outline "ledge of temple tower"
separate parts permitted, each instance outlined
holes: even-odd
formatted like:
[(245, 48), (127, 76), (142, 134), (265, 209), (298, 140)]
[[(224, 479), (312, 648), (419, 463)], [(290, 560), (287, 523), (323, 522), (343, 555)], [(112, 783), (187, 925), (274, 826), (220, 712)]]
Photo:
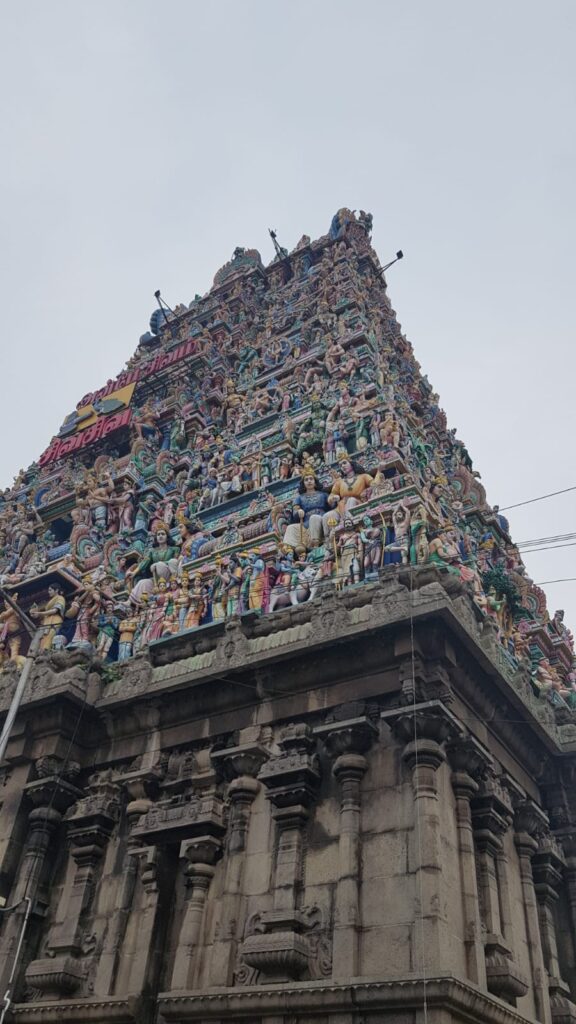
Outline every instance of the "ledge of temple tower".
[[(248, 702), (264, 702), (273, 718), (274, 702), (315, 689), (325, 691), (324, 704), (338, 704), (352, 696), (370, 697), (370, 675), (384, 669), (390, 673), (387, 700), (393, 705), (413, 701), (412, 676), (415, 680), (417, 699), (438, 698), (449, 704), (460, 695), (482, 720), (490, 720), (498, 706), (500, 719), (495, 729), (527, 764), (532, 760), (537, 771), (542, 744), (551, 754), (576, 750), (576, 728), (534, 694), (528, 672), (506, 658), (499, 643), (462, 586), (435, 568), (425, 567), (421, 573), (389, 574), (360, 588), (330, 588), (313, 601), (262, 618), (248, 614), (152, 644), (148, 651), (130, 660), (111, 678), (96, 660), (62, 652), (41, 657), (27, 685), (23, 705), (24, 712), (84, 704), (86, 717), (94, 717), (96, 733), (102, 732), (104, 718), (108, 734), (126, 728), (122, 723), (153, 697), (158, 706), (172, 707), (172, 717), (191, 715), (200, 701), (204, 714), (230, 712)], [(351, 670), (342, 684), (343, 644), (349, 645), (360, 667), (355, 678)], [(17, 675), (6, 674), (0, 701), (7, 707)], [(427, 627), (434, 627), (434, 651), (425, 636)], [(377, 675), (373, 693), (382, 694), (382, 675)], [(411, 663), (411, 630), (414, 638), (416, 674)], [(522, 731), (513, 724), (519, 713), (526, 722)], [(24, 749), (15, 737), (12, 759)], [(321, 674), (313, 675), (321, 662)], [(510, 722), (504, 721), (503, 707)]]

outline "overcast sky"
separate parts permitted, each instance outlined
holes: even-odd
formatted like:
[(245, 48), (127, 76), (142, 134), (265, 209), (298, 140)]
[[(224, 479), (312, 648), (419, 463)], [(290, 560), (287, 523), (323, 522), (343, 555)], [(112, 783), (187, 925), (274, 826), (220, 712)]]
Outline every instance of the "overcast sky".
[[(19, 468), (37, 458), (82, 395), (119, 373), (146, 328), (158, 286), (171, 306), (205, 291), (236, 245), (257, 247), (267, 263), (272, 253), (267, 227), (290, 249), (304, 232), (315, 238), (327, 231), (332, 215), (341, 205), (373, 211), (375, 247), (384, 263), (401, 246), (406, 258), (388, 273), (389, 292), (403, 327), (449, 418), (467, 445), (492, 502), (504, 506), (576, 484), (574, 448), (574, 252), (576, 3), (572, 0), (487, 0), (217, 0), (2, 0), (2, 158), (0, 162), (3, 344), (0, 486), (10, 485)], [(519, 541), (576, 531), (576, 491), (510, 512), (513, 536)], [(526, 558), (536, 582), (576, 575), (576, 546)], [(576, 627), (576, 582), (546, 586), (550, 609), (566, 607), (568, 624)]]

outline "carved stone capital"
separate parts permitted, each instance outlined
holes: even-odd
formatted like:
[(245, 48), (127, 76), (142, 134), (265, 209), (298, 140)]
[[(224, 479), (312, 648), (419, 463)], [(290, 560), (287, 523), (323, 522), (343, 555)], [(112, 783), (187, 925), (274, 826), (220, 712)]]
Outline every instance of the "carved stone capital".
[(481, 782), (478, 793), (471, 801), (472, 824), (474, 831), (474, 836), (478, 849), (495, 855), (502, 849), (502, 837), (510, 827), (512, 819), (512, 806), (508, 792), (500, 780), (493, 772), (489, 772)]
[(210, 867), (211, 871), (207, 873), (211, 878), (214, 872), (214, 866), (218, 861), (222, 854), (222, 844), (220, 840), (211, 835), (203, 835), (182, 843), (181, 854), (188, 862), (186, 872), (188, 876), (192, 876), (200, 867)]
[(110, 836), (118, 820), (120, 807), (120, 787), (109, 778), (110, 774), (105, 772), (103, 776), (94, 778), (91, 782), (88, 792), (69, 808), (64, 819), (67, 826), (68, 836), (72, 844), (72, 855), (78, 863), (86, 861), (88, 848), (93, 847), (94, 855), (97, 859)]
[(429, 740), (439, 746), (462, 735), (463, 727), (458, 720), (440, 700), (431, 700), (406, 707), (382, 712), (381, 717), (390, 727), (396, 737), (405, 743), (411, 744), (417, 741)]
[(345, 754), (354, 754), (361, 755), (367, 752), (378, 737), (378, 730), (376, 726), (365, 714), (355, 718), (337, 722), (332, 722), (314, 729), (314, 735), (322, 740), (330, 757), (336, 759)]
[[(549, 821), (544, 811), (531, 799), (525, 799), (515, 804), (514, 810), (514, 826), (516, 834), (516, 845), (522, 844), (520, 836), (525, 836), (532, 841), (533, 853), (538, 847), (538, 841), (537, 836), (549, 832)], [(531, 846), (528, 842), (523, 845)]]
[[(452, 784), (454, 792), (458, 800), (457, 813), (460, 820), (470, 821), (470, 812), (469, 803), (478, 792), (480, 783), (492, 763), (489, 754), (474, 737), (467, 735), (447, 741), (446, 750), (449, 762), (452, 769)], [(460, 801), (465, 801), (464, 806)]]
[[(49, 807), (62, 815), (68, 808), (72, 804), (82, 796), (81, 791), (75, 786), (58, 775), (38, 779), (25, 785), (24, 790), (28, 798), (36, 808)], [(30, 820), (34, 820), (31, 816), (35, 813), (31, 811)]]
[(493, 766), (493, 762), (488, 751), (471, 735), (463, 735), (447, 741), (446, 750), (450, 765), (454, 772), (460, 774), (465, 773), (478, 783), (485, 777), (489, 769)]
[(565, 860), (559, 844), (552, 835), (549, 833), (540, 835), (537, 849), (532, 859), (532, 869), (536, 894), (540, 903), (552, 906), (558, 898), (562, 881), (565, 864)]
[(303, 723), (298, 723), (285, 729), (279, 743), (282, 752), (270, 758), (260, 771), (259, 778), (267, 788), (269, 798), (276, 808), (289, 808), (294, 805), (309, 807), (314, 800), (320, 780), (320, 765), (315, 749), (316, 742), (308, 726)]
[(270, 757), (269, 751), (259, 743), (250, 743), (211, 752), (211, 760), (214, 765), (229, 782), (243, 776), (255, 778), (264, 764)]

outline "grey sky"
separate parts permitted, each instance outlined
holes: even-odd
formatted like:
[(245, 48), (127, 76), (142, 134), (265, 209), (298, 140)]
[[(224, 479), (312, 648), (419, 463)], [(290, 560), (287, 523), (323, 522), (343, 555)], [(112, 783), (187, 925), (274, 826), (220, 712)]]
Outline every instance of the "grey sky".
[[(171, 305), (205, 291), (236, 245), (259, 247), (266, 262), (273, 255), (266, 228), (275, 226), (281, 243), (291, 248), (305, 231), (314, 238), (327, 231), (332, 214), (343, 205), (374, 212), (374, 244), (383, 262), (402, 246), (407, 258), (388, 274), (389, 291), (405, 332), (481, 474), (490, 501), (507, 505), (576, 483), (573, 449), (574, 279), (575, 81), (576, 4), (571, 0), (493, 0), (482, 4), (457, 0), (220, 0), (212, 3), (189, 0), (3, 0), (1, 72), (3, 155), (0, 163), (3, 339), (1, 486), (39, 455), (81, 396), (117, 374), (146, 328), (158, 286)], [(575, 492), (510, 513), (516, 541), (576, 530)], [(533, 554), (526, 562), (535, 581), (576, 575), (576, 548)], [(550, 608), (566, 607), (568, 624), (576, 625), (576, 583), (547, 587)]]

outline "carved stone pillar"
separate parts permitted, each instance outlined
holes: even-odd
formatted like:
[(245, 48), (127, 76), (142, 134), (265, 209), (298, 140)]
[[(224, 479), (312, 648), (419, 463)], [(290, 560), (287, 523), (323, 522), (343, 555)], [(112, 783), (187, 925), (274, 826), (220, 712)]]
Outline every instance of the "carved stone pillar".
[[(199, 939), (206, 895), (220, 852), (225, 828), (223, 820), (223, 802), (211, 786), (204, 788), (206, 780), (203, 773), (201, 792), (193, 790), (195, 774), (180, 780), (176, 792), (153, 805), (142, 817), (134, 829), (134, 836), (149, 845), (146, 864), (150, 863), (150, 881), (145, 887), (148, 898), (145, 910), (146, 928), (152, 934), (158, 901), (158, 889), (153, 869), (155, 863), (165, 858), (166, 850), (180, 840), (180, 857), (186, 861), (185, 873), (185, 905), (176, 946), (177, 951), (172, 974), (172, 988), (186, 988), (193, 984), (196, 970)], [(173, 894), (174, 877), (171, 878), (170, 899)], [(145, 985), (147, 976), (144, 971), (140, 982)]]
[(83, 930), (93, 897), (95, 877), (107, 842), (117, 821), (119, 807), (118, 788), (110, 779), (110, 771), (92, 779), (89, 791), (66, 814), (67, 835), (74, 869), (64, 886), (60, 906), (55, 910), (54, 921), (46, 943), (47, 957), (30, 962), (26, 972), (27, 981), (32, 987), (53, 998), (69, 995), (79, 987), (84, 976), (85, 965), (79, 962), (84, 952), (84, 937)]
[(488, 990), (513, 1005), (516, 999), (529, 991), (526, 980), (517, 967), (513, 959), (511, 919), (507, 877), (507, 864), (503, 847), (503, 837), (509, 829), (512, 819), (512, 807), (508, 792), (493, 772), (489, 771), (483, 780), (476, 796), (471, 801), (472, 822), (476, 853), (480, 910), (484, 929), (484, 944), (487, 984)]
[(171, 988), (176, 989), (189, 989), (194, 987), (198, 965), (197, 955), (207, 895), (215, 870), (215, 865), (221, 854), (221, 841), (211, 836), (203, 836), (183, 843), (182, 854), (188, 862), (185, 871), (186, 877), (187, 897), (173, 969)]
[(133, 771), (117, 779), (129, 798), (124, 811), (128, 822), (128, 836), (123, 865), (110, 922), (105, 935), (98, 963), (94, 989), (99, 993), (106, 995), (112, 994), (116, 977), (124, 939), (132, 907), (135, 888), (138, 877), (140, 843), (133, 833), (140, 819), (153, 805), (152, 797), (157, 793), (160, 776), (156, 770)]
[(340, 794), (339, 866), (335, 910), (332, 959), (334, 976), (340, 979), (357, 976), (359, 969), (359, 939), (360, 917), (359, 894), (360, 872), (360, 831), (361, 783), (368, 766), (365, 755), (378, 734), (378, 730), (366, 716), (350, 720), (330, 723), (315, 730), (315, 734), (322, 738), (333, 761), (333, 773), (339, 784)]
[[(39, 887), (42, 881), (50, 848), (65, 811), (82, 793), (61, 775), (51, 774), (60, 768), (60, 762), (53, 758), (46, 757), (37, 762), (36, 769), (40, 778), (26, 785), (26, 795), (33, 805), (28, 817), (28, 832), (23, 856), (14, 889), (10, 898), (10, 905), (16, 905), (26, 897), (32, 901), (32, 923), (37, 912), (36, 903)], [(25, 907), (23, 903), (22, 910), (9, 915), (4, 925), (0, 947), (0, 990), (5, 991), (12, 967), (12, 960), (21, 929)], [(78, 767), (69, 765), (70, 770)]]
[(564, 872), (565, 886), (565, 893), (569, 915), (571, 947), (568, 958), (570, 962), (572, 979), (576, 978), (576, 831), (565, 822), (562, 827), (555, 830), (554, 834), (556, 839), (560, 842), (565, 858), (565, 868)]
[(532, 859), (532, 870), (539, 911), (540, 928), (545, 965), (547, 969), (552, 1018), (555, 1023), (576, 1021), (576, 1007), (570, 998), (570, 988), (561, 976), (559, 962), (554, 908), (559, 896), (565, 863), (559, 847), (554, 838), (549, 834), (540, 836), (537, 850)]
[(448, 744), (447, 750), (452, 772), (452, 785), (456, 801), (456, 818), (458, 838), (461, 889), (464, 927), (464, 943), (466, 951), (467, 976), (483, 989), (487, 984), (477, 877), (477, 868), (472, 824), (471, 801), (478, 791), (479, 785), (476, 779), (482, 776), (488, 761), (488, 755), (470, 735), (456, 739)]
[(438, 770), (447, 762), (443, 743), (461, 733), (461, 727), (456, 719), (440, 701), (430, 701), (413, 707), (383, 713), (382, 717), (391, 727), (395, 735), (405, 744), (401, 757), (411, 773), (414, 801), (414, 827), (411, 857), (415, 882), (414, 898), (416, 926), (415, 941), (417, 945), (416, 963), (418, 970), (425, 969), (428, 974), (444, 971), (450, 960), (450, 937), (445, 917), (442, 910), (441, 879), (443, 869), (441, 835), (442, 829), (438, 788)]
[(219, 914), (216, 937), (210, 955), (210, 980), (213, 985), (232, 985), (237, 954), (238, 938), (243, 926), (244, 878), (246, 859), (246, 845), (252, 805), (261, 787), (255, 776), (269, 756), (268, 751), (257, 743), (249, 743), (233, 748), (227, 748), (213, 753), (212, 758), (213, 763), (229, 782), (227, 793), (229, 804), (228, 828), (224, 853), (223, 869), (224, 873), (222, 892), (218, 905)]
[(548, 823), (544, 813), (530, 799), (517, 804), (514, 821), (515, 831), (514, 839), (518, 855), (522, 887), (525, 919), (535, 1005), (537, 1018), (545, 1024), (550, 1024), (551, 1012), (540, 932), (539, 917), (531, 861), (538, 848), (537, 832), (547, 830)]
[(273, 910), (264, 912), (252, 921), (253, 933), (245, 938), (241, 950), (243, 963), (270, 981), (280, 982), (300, 977), (309, 971), (315, 953), (306, 933), (308, 926), (308, 909), (302, 907), (302, 895), (301, 891), (305, 834), (309, 812), (320, 778), (318, 757), (314, 750), (315, 742), (307, 725), (300, 723), (286, 728), (280, 740), (281, 752), (269, 760), (260, 771), (259, 777), (267, 788), (276, 827), (276, 839)]

